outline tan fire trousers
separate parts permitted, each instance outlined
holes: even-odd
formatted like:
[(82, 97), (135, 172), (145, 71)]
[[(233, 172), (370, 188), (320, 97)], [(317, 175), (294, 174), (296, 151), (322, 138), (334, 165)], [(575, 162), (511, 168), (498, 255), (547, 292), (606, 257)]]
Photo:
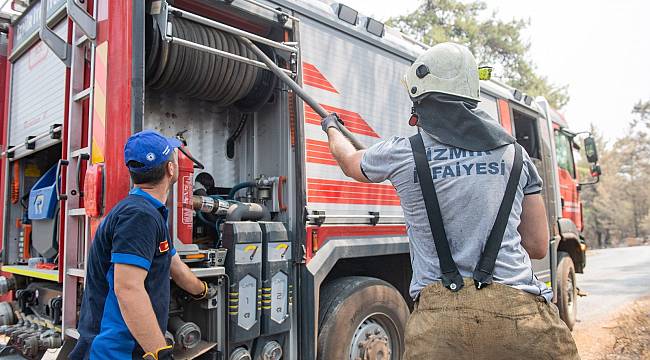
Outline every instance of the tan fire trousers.
[(443, 287), (440, 281), (423, 289), (415, 308), (407, 323), (405, 337), (405, 360), (496, 359), (553, 359), (580, 359), (571, 332), (560, 318), (556, 305), (548, 303), (541, 297), (497, 283), (492, 284), (480, 290), (476, 289), (472, 279), (465, 279), (465, 287), (458, 292), (454, 293)]

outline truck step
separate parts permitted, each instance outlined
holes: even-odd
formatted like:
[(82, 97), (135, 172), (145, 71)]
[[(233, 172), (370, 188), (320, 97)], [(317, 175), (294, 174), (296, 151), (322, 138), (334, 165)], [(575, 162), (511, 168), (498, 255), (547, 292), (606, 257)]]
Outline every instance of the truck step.
[(80, 335), (77, 329), (75, 328), (67, 328), (65, 331), (65, 335), (75, 339), (79, 339)]
[(73, 209), (69, 209), (68, 211), (68, 215), (73, 216), (85, 216), (86, 214), (85, 208), (77, 208)]
[(91, 93), (92, 89), (92, 87), (89, 87), (77, 93), (73, 96), (73, 101), (78, 102), (88, 98)]
[(89, 147), (85, 147), (72, 151), (70, 154), (70, 158), (83, 157), (81, 158), (89, 159), (89, 151), (90, 151)]
[(75, 45), (75, 46), (80, 47), (84, 45), (91, 40), (84, 34), (76, 40)]
[(85, 277), (85, 269), (71, 268), (67, 270), (67, 275), (76, 277), (83, 278)]

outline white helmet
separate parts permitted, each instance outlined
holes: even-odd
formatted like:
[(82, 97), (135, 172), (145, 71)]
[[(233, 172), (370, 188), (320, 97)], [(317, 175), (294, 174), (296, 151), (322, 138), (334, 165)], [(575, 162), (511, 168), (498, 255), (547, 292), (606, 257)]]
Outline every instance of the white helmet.
[(479, 73), (476, 61), (474, 57), (467, 47), (454, 43), (446, 42), (435, 45), (417, 58), (404, 77), (404, 83), (411, 98), (416, 99), (427, 93), (440, 93), (453, 95), (479, 102)]

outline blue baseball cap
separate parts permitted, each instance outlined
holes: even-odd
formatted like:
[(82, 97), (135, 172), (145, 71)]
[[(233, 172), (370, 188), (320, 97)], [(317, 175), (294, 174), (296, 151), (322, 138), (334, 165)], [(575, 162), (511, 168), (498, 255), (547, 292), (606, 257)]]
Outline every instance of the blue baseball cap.
[[(160, 165), (164, 162), (170, 159), (174, 149), (182, 146), (182, 141), (172, 137), (168, 138), (153, 130), (145, 130), (132, 135), (127, 141), (124, 148), (124, 156), (126, 164), (130, 171), (141, 173), (147, 172)], [(127, 164), (131, 161), (136, 161), (144, 166), (132, 167)]]

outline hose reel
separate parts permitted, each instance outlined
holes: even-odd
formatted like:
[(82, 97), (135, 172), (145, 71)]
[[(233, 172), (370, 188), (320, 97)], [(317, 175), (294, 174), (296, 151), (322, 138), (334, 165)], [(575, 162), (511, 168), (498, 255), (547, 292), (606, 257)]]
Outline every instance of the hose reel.
[[(146, 85), (153, 89), (163, 89), (179, 93), (192, 98), (213, 102), (220, 106), (234, 106), (243, 112), (255, 112), (269, 100), (277, 83), (277, 77), (270, 71), (242, 62), (184, 46), (164, 40), (155, 17), (146, 16), (145, 57)], [(175, 36), (209, 47), (254, 60), (258, 59), (255, 53), (239, 39), (231, 34), (184, 19), (176, 17), (169, 18)], [(273, 50), (268, 45), (258, 44), (264, 53), (276, 62), (278, 58)]]

